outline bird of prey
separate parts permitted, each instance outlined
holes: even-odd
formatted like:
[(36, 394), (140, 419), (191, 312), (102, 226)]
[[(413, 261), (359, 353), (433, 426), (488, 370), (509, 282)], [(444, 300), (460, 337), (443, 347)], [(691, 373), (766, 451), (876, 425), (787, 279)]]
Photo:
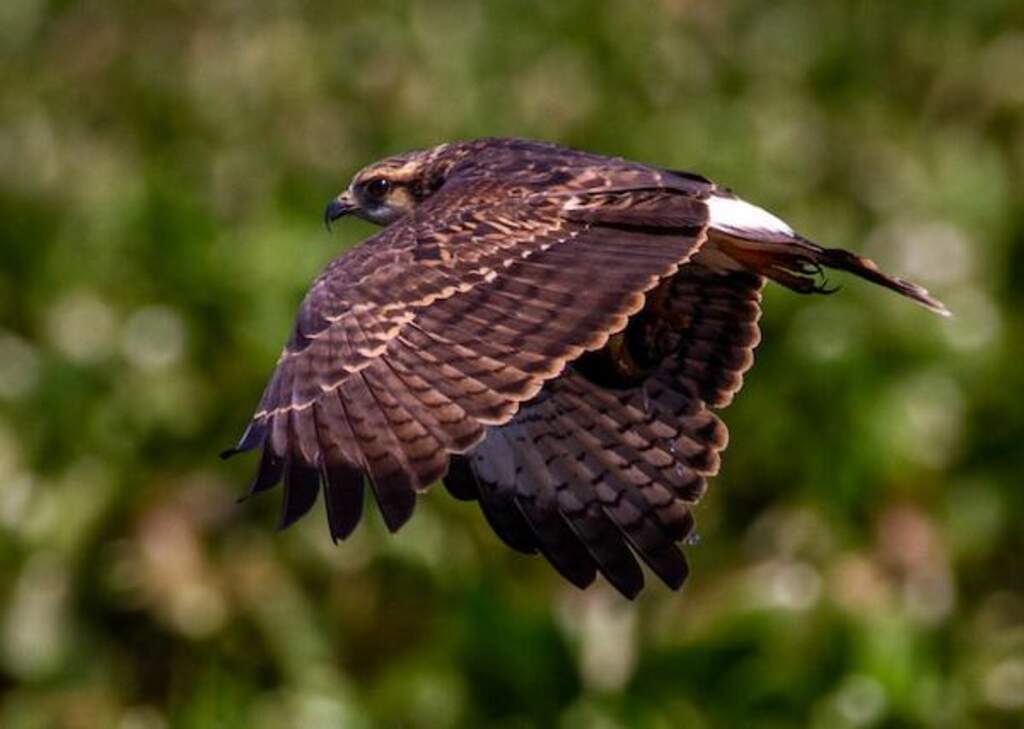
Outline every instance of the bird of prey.
[(680, 547), (694, 529), (692, 510), (718, 468), (728, 432), (716, 412), (733, 401), (759, 341), (760, 292), (767, 279), (800, 293), (823, 292), (823, 268), (848, 271), (945, 315), (944, 306), (915, 284), (882, 273), (872, 261), (843, 250), (824, 248), (797, 234), (787, 223), (701, 176), (528, 140), (486, 138), (400, 154), (368, 166), (325, 209), (327, 223), (351, 213), (385, 228), (327, 265), (301, 303), (296, 323), (250, 425), (231, 454), (261, 447), (263, 455), (249, 493), (263, 492), (283, 480), (282, 529), (307, 513), (323, 489), (330, 532), (335, 541), (347, 538), (361, 519), (367, 478), (388, 529), (395, 532), (412, 516), (418, 494), (439, 480), (459, 499), (476, 500), (496, 535), (517, 551), (542, 554), (565, 578), (582, 589), (600, 573), (622, 594), (632, 599), (645, 584), (638, 557), (670, 588), (680, 588), (689, 571)]

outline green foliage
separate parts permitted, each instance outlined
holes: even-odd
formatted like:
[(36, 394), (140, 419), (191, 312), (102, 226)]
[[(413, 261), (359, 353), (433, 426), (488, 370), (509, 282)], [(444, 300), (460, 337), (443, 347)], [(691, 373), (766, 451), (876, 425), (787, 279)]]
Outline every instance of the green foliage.
[[(1024, 708), (1024, 455), (1024, 320), (1024, 5), (1006, 0), (955, 2), (463, 2), (433, 3), (3, 0), (0, 20), (0, 727), (334, 727), (1018, 727)], [(274, 533), (274, 495), (235, 505), (254, 463), (216, 461), (216, 453), (237, 438), (261, 391), (306, 285), (330, 258), (371, 232), (357, 221), (324, 232), (319, 211), (359, 167), (384, 155), (449, 139), (482, 135), (525, 135), (705, 173), (782, 215), (812, 239), (868, 253), (886, 268), (930, 287), (957, 315), (949, 322), (857, 281), (827, 299), (769, 291), (757, 366), (727, 417), (734, 445), (698, 514), (702, 542), (688, 547), (694, 574), (679, 595), (653, 585), (632, 605), (601, 585), (578, 594), (541, 562), (504, 549), (476, 511), (438, 491), (421, 498), (415, 520), (392, 538), (374, 513), (344, 545), (331, 545), (321, 508), (284, 534)]]

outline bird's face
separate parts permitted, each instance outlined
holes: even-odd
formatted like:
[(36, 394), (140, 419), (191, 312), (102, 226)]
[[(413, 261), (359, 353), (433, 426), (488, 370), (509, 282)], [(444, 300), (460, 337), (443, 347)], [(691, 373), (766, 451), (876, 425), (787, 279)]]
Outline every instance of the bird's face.
[(379, 225), (388, 225), (409, 214), (438, 187), (443, 180), (437, 179), (436, 166), (431, 163), (439, 157), (441, 147), (393, 156), (368, 166), (355, 175), (348, 188), (329, 203), (325, 211), (325, 220), (327, 224), (345, 215), (352, 214)]

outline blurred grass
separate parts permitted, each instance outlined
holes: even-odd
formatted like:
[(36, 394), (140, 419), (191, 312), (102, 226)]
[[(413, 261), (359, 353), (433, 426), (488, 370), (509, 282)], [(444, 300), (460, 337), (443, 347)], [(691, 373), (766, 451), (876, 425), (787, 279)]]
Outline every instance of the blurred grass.
[[(1024, 709), (1024, 401), (1024, 285), (1024, 5), (1012, 2), (759, 2), (361, 3), (3, 0), (0, 14), (0, 727), (527, 727), (1019, 727)], [(346, 545), (332, 547), (320, 511), (282, 535), (273, 533), (274, 498), (234, 505), (253, 463), (220, 464), (214, 454), (237, 436), (260, 392), (306, 285), (329, 258), (372, 232), (356, 221), (325, 234), (318, 213), (357, 168), (386, 154), (444, 140), (492, 134), (532, 136), (705, 173), (789, 219), (813, 239), (862, 251), (934, 290), (957, 314), (948, 323), (857, 282), (830, 299), (769, 291), (757, 365), (728, 417), (734, 445), (698, 514), (702, 541), (689, 549), (694, 574), (681, 595), (653, 586), (633, 605), (599, 586), (581, 594), (562, 584), (547, 566), (501, 547), (474, 509), (437, 492), (422, 498), (416, 519), (393, 539), (373, 514)]]

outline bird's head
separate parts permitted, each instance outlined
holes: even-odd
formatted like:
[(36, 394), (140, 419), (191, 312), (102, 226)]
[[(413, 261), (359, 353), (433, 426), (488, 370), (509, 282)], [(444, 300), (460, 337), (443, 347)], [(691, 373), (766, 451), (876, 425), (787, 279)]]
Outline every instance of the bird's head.
[(345, 215), (352, 214), (379, 225), (388, 225), (409, 214), (422, 202), (443, 185), (447, 173), (451, 166), (447, 153), (450, 145), (441, 145), (429, 149), (413, 151), (389, 157), (368, 166), (357, 173), (346, 190), (329, 202), (324, 214), (326, 225)]

